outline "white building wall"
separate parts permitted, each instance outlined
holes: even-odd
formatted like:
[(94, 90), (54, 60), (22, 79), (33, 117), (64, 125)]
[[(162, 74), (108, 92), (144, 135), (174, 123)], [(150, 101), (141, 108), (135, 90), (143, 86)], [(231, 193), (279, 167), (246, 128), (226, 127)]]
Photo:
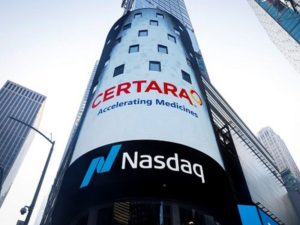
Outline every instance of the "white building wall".
[[(223, 167), (223, 164), (216, 141), (206, 105), (196, 80), (196, 75), (192, 68), (187, 62), (187, 55), (192, 58), (194, 53), (186, 53), (185, 43), (182, 43), (180, 35), (175, 31), (174, 26), (178, 31), (186, 29), (173, 23), (168, 14), (159, 10), (151, 9), (134, 10), (125, 22), (124, 25), (131, 23), (131, 28), (120, 31), (121, 42), (115, 45), (110, 55), (110, 59), (100, 76), (97, 89), (94, 95), (94, 102), (97, 101), (97, 94), (104, 93), (107, 88), (115, 87), (124, 82), (132, 82), (138, 80), (146, 80), (147, 84), (144, 85), (143, 90), (151, 81), (155, 81), (162, 87), (165, 82), (175, 85), (179, 90), (184, 89), (188, 91), (192, 89), (201, 95), (202, 105), (196, 104), (194, 100), (192, 106), (186, 99), (174, 97), (172, 94), (160, 94), (155, 91), (138, 93), (132, 89), (129, 95), (124, 94), (117, 96), (114, 92), (114, 98), (108, 102), (103, 102), (95, 109), (90, 108), (85, 119), (73, 156), (72, 162), (82, 155), (91, 150), (104, 145), (122, 141), (133, 140), (159, 140), (172, 142), (182, 144), (200, 150), (215, 160)], [(152, 100), (152, 106), (138, 105), (123, 107), (119, 107), (104, 113), (99, 114), (99, 110), (108, 107), (117, 102), (122, 102), (136, 99), (142, 99)], [(155, 104), (156, 99), (164, 100), (184, 107), (198, 115), (194, 116), (177, 108), (171, 107), (167, 107)], [(157, 61), (161, 63), (161, 72), (155, 71), (149, 71), (149, 61)], [(115, 68), (123, 64), (125, 65), (124, 73), (117, 76), (113, 76)], [(128, 54), (129, 46), (139, 44), (139, 52)], [(157, 51), (158, 44), (163, 45), (168, 47), (168, 55)], [(182, 78), (182, 69), (191, 76), (191, 84)], [(139, 30), (148, 30), (148, 36), (144, 37), (138, 37)], [(169, 34), (173, 35), (176, 39), (176, 43), (167, 39)], [(159, 26), (150, 25), (150, 20), (158, 20)], [(134, 14), (142, 12), (142, 16), (134, 18)], [(157, 17), (156, 13), (164, 14), (164, 18)], [(108, 40), (108, 45), (116, 40)], [(99, 133), (104, 134), (99, 139)]]

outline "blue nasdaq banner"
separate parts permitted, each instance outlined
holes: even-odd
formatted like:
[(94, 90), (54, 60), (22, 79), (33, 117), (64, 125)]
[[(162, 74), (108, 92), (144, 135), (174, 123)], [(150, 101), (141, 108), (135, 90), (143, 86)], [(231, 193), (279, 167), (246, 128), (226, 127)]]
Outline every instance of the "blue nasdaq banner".
[(278, 223), (276, 222), (270, 217), (265, 213), (263, 211), (259, 210), (259, 213), (261, 217), (263, 224), (264, 225), (278, 225)]
[[(238, 205), (238, 207), (241, 219), (243, 225), (262, 225), (262, 222), (261, 224), (259, 216), (256, 206), (248, 205)], [(271, 225), (273, 225), (272, 223)]]

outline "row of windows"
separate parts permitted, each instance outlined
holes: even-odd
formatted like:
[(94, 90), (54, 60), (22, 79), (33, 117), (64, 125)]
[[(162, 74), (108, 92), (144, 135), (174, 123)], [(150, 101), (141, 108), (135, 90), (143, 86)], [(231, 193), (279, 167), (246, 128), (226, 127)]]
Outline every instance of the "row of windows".
[[(23, 87), (18, 86), (11, 83), (7, 82), (4, 87), (4, 88), (15, 92), (16, 93), (21, 94), (19, 95), (25, 96), (34, 100), (39, 101), (43, 100), (43, 96), (38, 95), (33, 92), (23, 88)], [(1, 91), (3, 90), (5, 89), (1, 89)]]
[[(132, 53), (139, 52), (140, 46), (139, 48), (139, 44), (135, 44), (137, 45), (133, 45), (129, 46), (129, 51), (127, 52)], [(168, 50), (167, 46), (162, 45), (158, 44), (157, 49), (157, 51), (163, 53), (168, 54)]]
[[(138, 12), (140, 13), (135, 13), (134, 16), (134, 18), (138, 18), (142, 17), (142, 13)], [(164, 15), (160, 13), (156, 13), (156, 17), (162, 19), (164, 18)]]
[[(139, 37), (148, 36), (148, 30), (140, 30), (139, 29), (138, 34)], [(150, 25), (157, 26), (159, 25), (159, 21), (158, 20), (150, 19), (149, 22)], [(181, 30), (179, 31), (178, 29), (174, 27), (174, 33), (179, 36), (180, 36), (180, 31), (184, 31), (182, 30), (184, 29), (180, 26), (177, 27)], [(176, 37), (170, 34), (168, 34), (168, 40), (173, 41), (175, 44), (176, 42)], [(128, 23), (124, 25), (122, 29), (125, 30), (123, 31), (130, 29), (132, 24), (130, 23)], [(156, 17), (159, 18), (164, 18), (164, 15), (160, 13), (156, 13)], [(119, 37), (115, 40), (115, 44), (117, 44), (121, 42), (121, 37)], [(142, 15), (142, 13), (136, 13), (134, 16), (134, 18), (141, 17)], [(119, 24), (114, 27), (114, 30), (116, 30), (119, 28)], [(111, 43), (111, 40), (108, 40), (106, 44), (108, 44), (107, 45)]]
[[(138, 32), (138, 36), (140, 37), (144, 37), (148, 36), (148, 30), (139, 30)], [(167, 34), (168, 41), (169, 40), (173, 42), (176, 43), (176, 37), (170, 34)], [(120, 37), (118, 37), (115, 41), (116, 44), (120, 43), (122, 38)], [(109, 39), (106, 44), (107, 44), (107, 45), (111, 43), (111, 42)]]
[[(161, 72), (161, 63), (158, 61), (149, 61), (149, 71), (156, 71)], [(125, 65), (126, 64), (123, 64), (116, 67), (115, 67), (113, 75), (114, 77), (120, 75), (124, 73)], [(191, 75), (186, 72), (182, 70), (181, 71), (183, 80), (184, 80), (189, 83), (192, 84), (191, 77), (189, 76)]]

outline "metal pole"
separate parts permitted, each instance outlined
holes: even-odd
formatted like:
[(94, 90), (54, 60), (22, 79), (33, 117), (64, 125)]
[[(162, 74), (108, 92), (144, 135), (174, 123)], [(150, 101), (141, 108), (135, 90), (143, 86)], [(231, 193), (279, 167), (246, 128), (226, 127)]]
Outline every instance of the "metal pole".
[(52, 143), (51, 141), (51, 146), (46, 162), (43, 170), (37, 187), (32, 201), (29, 207), (27, 216), (26, 217), (24, 225), (28, 225), (30, 218), (36, 203), (41, 187), (45, 176), (50, 159), (54, 148), (55, 142), (54, 140)]
[(28, 225), (29, 221), (36, 203), (41, 187), (47, 170), (51, 157), (52, 153), (54, 149), (55, 141), (53, 141), (50, 139), (48, 137), (38, 130), (30, 125), (20, 120), (13, 117), (8, 117), (32, 129), (38, 133), (42, 136), (49, 142), (51, 143), (51, 147), (45, 164), (39, 181), (38, 185), (34, 194), (34, 196), (30, 205), (28, 208), (28, 213), (24, 222), (24, 225)]

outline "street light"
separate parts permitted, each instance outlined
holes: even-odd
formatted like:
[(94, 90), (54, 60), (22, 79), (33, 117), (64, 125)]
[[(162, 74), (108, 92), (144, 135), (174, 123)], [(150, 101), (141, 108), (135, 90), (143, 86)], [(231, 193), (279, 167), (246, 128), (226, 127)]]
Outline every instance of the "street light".
[(41, 132), (34, 127), (16, 118), (10, 116), (9, 118), (18, 122), (30, 128), (38, 133), (48, 141), (51, 145), (50, 152), (49, 150), (48, 156), (41, 175), (38, 185), (34, 194), (34, 196), (30, 205), (28, 206), (24, 206), (20, 211), (22, 215), (26, 213), (28, 210), (28, 213), (24, 222), (24, 225), (28, 225), (29, 221), (36, 203), (38, 195), (42, 185), (45, 175), (54, 147), (55, 141), (53, 141)]

